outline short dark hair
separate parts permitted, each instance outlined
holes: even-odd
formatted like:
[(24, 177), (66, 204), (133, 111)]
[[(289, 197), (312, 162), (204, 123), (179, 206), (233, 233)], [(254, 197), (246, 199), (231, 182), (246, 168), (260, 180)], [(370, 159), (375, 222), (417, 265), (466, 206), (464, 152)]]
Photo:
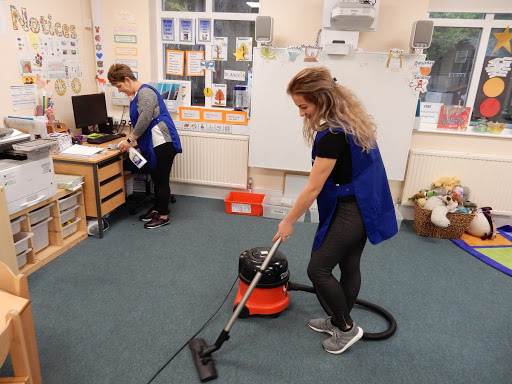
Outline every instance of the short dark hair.
[(110, 83), (113, 84), (123, 82), (127, 78), (133, 80), (137, 80), (133, 72), (129, 66), (124, 64), (113, 64), (109, 69), (107, 77)]

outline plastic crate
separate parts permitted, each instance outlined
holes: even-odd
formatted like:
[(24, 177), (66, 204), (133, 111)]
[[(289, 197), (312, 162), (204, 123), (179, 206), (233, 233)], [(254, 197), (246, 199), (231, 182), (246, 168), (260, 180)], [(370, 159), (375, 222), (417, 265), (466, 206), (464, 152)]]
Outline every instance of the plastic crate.
[(27, 248), (26, 250), (16, 256), (18, 269), (19, 268), (22, 268), (27, 262), (27, 255), (31, 250), (31, 248)]
[(11, 231), (13, 235), (13, 236), (21, 231), (21, 224), (26, 218), (26, 216), (21, 216), (10, 222), (11, 226)]
[(28, 213), (29, 220), (31, 224), (31, 225), (35, 225), (45, 220), (49, 217), (50, 217), (50, 208), (53, 204), (50, 204), (43, 207)]
[(31, 232), (18, 232), (17, 234), (13, 236), (14, 245), (15, 247), (15, 251), (16, 255), (18, 255), (24, 252), (28, 249), (28, 240), (33, 237), (33, 233)]
[(62, 234), (63, 238), (65, 238), (71, 235), (77, 231), (78, 227), (78, 222), (82, 219), (78, 218), (75, 218), (75, 220), (73, 222), (62, 227)]
[(264, 199), (265, 195), (264, 194), (245, 192), (237, 192), (233, 191), (228, 194), (224, 201), (225, 203), (225, 208), (226, 212), (230, 214), (234, 214), (256, 216), (262, 216), (263, 210), (262, 203)]
[(75, 205), (75, 206), (64, 211), (62, 211), (60, 212), (61, 224), (64, 225), (69, 221), (70, 221), (74, 220), (76, 216), (76, 211), (78, 207), (79, 209), (79, 205)]
[(41, 222), (36, 225), (31, 226), (31, 229), (34, 235), (32, 239), (32, 245), (34, 252), (38, 252), (45, 248), (49, 245), (49, 230), (48, 226), (49, 222), (54, 219), (52, 217), (48, 217), (45, 221)]
[(61, 199), (58, 200), (59, 210), (61, 212), (73, 207), (74, 206), (78, 204), (78, 198), (80, 194), (80, 192), (73, 194), (65, 198)]
[[(283, 198), (276, 196), (265, 196), (263, 203), (263, 212), (262, 216), (268, 218), (277, 219), (281, 220), (289, 213), (292, 207), (287, 204), (283, 206)], [(303, 222), (305, 218), (305, 213), (296, 221)]]

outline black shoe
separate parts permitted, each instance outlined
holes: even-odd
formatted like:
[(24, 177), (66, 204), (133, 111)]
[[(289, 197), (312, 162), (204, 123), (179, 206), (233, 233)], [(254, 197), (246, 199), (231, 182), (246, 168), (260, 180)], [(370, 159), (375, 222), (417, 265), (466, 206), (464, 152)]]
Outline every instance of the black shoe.
[(139, 216), (139, 220), (144, 222), (148, 222), (151, 221), (154, 216), (158, 214), (157, 210), (151, 209), (146, 213), (144, 214)]
[(170, 219), (169, 218), (165, 219), (161, 218), (160, 215), (156, 214), (158, 215), (154, 215), (152, 219), (144, 225), (144, 228), (148, 229), (152, 229), (167, 225), (168, 224), (170, 223)]

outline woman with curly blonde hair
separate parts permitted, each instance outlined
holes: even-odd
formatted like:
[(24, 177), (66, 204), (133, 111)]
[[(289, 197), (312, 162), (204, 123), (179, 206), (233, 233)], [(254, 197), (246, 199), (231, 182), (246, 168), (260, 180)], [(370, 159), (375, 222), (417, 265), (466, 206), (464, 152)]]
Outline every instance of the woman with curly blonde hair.
[[(290, 81), (287, 92), (292, 98), (304, 120), (303, 133), (305, 138), (313, 144), (312, 152), (313, 166), (307, 183), (288, 215), (280, 222), (273, 241), (280, 238), (285, 242), (293, 233), (293, 225), (316, 199), (318, 207), (320, 220), (313, 245), (307, 272), (314, 286), (318, 298), (328, 317), (310, 320), (307, 326), (318, 332), (326, 333), (332, 336), (323, 342), (323, 347), (328, 353), (341, 354), (363, 336), (363, 330), (353, 322), (350, 313), (358, 295), (361, 283), (360, 260), (367, 239), (376, 244), (395, 235), (398, 231), (394, 208), (384, 167), (376, 141), (376, 127), (372, 118), (350, 90), (338, 83), (325, 67), (311, 67), (302, 70)], [(337, 281), (332, 272), (337, 265), (341, 268), (341, 280)]]

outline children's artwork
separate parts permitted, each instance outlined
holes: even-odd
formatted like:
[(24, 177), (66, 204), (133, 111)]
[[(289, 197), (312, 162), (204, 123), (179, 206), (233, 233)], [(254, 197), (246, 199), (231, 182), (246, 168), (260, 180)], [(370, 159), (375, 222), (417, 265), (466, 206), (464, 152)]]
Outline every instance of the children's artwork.
[(496, 77), (507, 77), (507, 76), (511, 69), (512, 61), (512, 57), (504, 57), (500, 58), (489, 59), (486, 64), (485, 69), (489, 78)]
[(74, 94), (79, 94), (81, 91), (82, 87), (81, 82), (79, 78), (73, 78), (71, 82), (71, 88)]
[(227, 90), (227, 85), (225, 84), (212, 84), (212, 106), (226, 106)]
[(287, 48), (287, 52), (289, 61), (294, 62), (298, 56), (302, 53), (302, 48), (297, 46), (291, 46)]
[(420, 75), (425, 76), (430, 76), (431, 71), (435, 61), (431, 60), (426, 60), (422, 61), (416, 61), (415, 64), (418, 69)]
[(218, 61), (227, 61), (227, 53), (228, 41), (228, 37), (214, 37), (214, 39), (212, 47), (212, 59)]
[(212, 30), (212, 23), (211, 19), (201, 19), (201, 18), (197, 20), (197, 39), (196, 39), (198, 44), (205, 43), (209, 43), (211, 42)]
[(437, 127), (440, 128), (461, 130), (465, 130), (469, 121), (470, 113), (472, 108), (468, 107), (451, 105), (442, 105), (440, 109), (439, 118)]
[(245, 82), (245, 76), (246, 72), (245, 71), (225, 70), (224, 73), (224, 80), (231, 80)]
[(164, 80), (152, 85), (157, 89), (161, 95), (168, 109), (172, 112), (176, 112), (179, 106), (190, 106), (191, 102), (191, 82), (182, 80)]
[(66, 92), (67, 89), (65, 81), (62, 79), (57, 79), (56, 81), (55, 79), (54, 87), (57, 94), (57, 95), (62, 96), (64, 96)]
[(179, 21), (179, 42), (182, 43), (188, 43), (193, 44), (194, 42), (194, 20), (190, 18), (180, 18)]
[(394, 66), (393, 63), (397, 63), (399, 64), (399, 68), (403, 67), (405, 51), (403, 49), (395, 48), (391, 48), (388, 53), (388, 56), (386, 62), (386, 68), (395, 67), (396, 67), (396, 64)]
[(237, 37), (236, 40), (236, 49), (234, 55), (236, 59), (236, 61), (252, 61), (252, 37)]
[(213, 60), (201, 60), (201, 62), (200, 64), (202, 69), (208, 70), (212, 72), (215, 72), (215, 61)]
[(169, 75), (184, 76), (184, 64), (185, 56), (184, 51), (180, 50), (166, 49), (166, 74)]
[(318, 62), (318, 57), (320, 53), (321, 49), (321, 47), (317, 46), (307, 45), (305, 46), (304, 47), (304, 54), (305, 52), (304, 62)]
[(175, 27), (174, 18), (163, 18), (162, 21), (161, 27), (162, 41), (167, 41), (174, 42), (175, 40)]
[(505, 49), (510, 53), (512, 53), (511, 41), (512, 39), (512, 34), (509, 29), (508, 25), (503, 31), (504, 32), (499, 32), (493, 33), (493, 34), (496, 39), (496, 44), (494, 48), (492, 53), (494, 53), (500, 49), (500, 48), (504, 48)]
[(276, 59), (276, 55), (274, 51), (271, 47), (266, 46), (262, 46), (260, 52), (261, 57), (262, 57), (267, 60), (271, 60)]
[(205, 51), (186, 51), (186, 76), (204, 76), (204, 70), (201, 66), (201, 61), (203, 61), (205, 56)]
[(414, 75), (413, 79), (409, 82), (409, 86), (415, 91), (420, 91), (418, 92), (423, 93), (427, 92), (427, 87), (430, 76), (416, 75)]

